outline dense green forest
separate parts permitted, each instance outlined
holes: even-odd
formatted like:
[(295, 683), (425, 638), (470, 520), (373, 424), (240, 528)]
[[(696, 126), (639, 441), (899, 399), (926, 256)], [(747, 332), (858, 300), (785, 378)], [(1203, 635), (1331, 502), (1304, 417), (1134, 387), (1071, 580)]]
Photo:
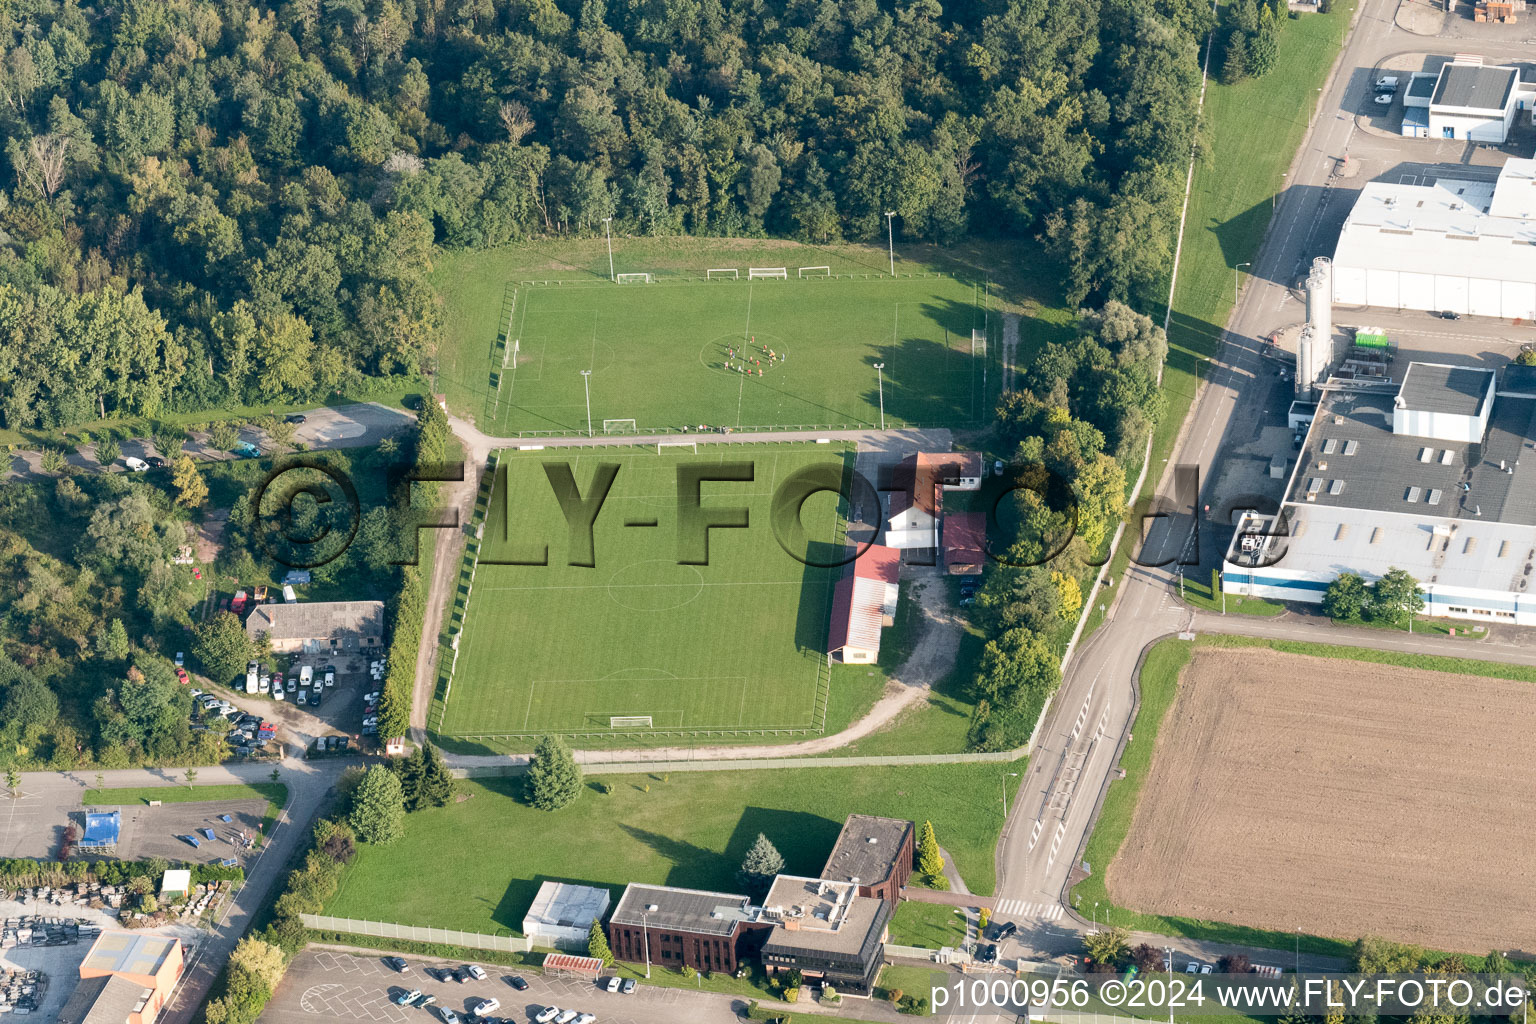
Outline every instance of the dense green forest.
[(366, 391), (369, 379), (421, 373), (432, 365), (437, 313), (426, 277), (436, 247), (487, 247), (559, 234), (600, 231), (603, 217), (629, 233), (793, 236), (817, 243), (881, 235), (888, 209), (905, 237), (948, 242), (974, 231), (1041, 241), (1061, 266), (1066, 300), (1150, 300), (1165, 282), (1196, 113), (1199, 44), (1213, 20), (1204, 0), (987, 0), (944, 7), (931, 0), (175, 0), (10, 0), (0, 4), (0, 126), (7, 138), (0, 196), (0, 426), (45, 429), (106, 416), (136, 416)]

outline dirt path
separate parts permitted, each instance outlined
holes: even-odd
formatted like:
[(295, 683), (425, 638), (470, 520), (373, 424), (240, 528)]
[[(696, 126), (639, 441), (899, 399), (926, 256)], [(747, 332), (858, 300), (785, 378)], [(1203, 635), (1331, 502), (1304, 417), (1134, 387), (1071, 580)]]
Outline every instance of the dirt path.
[(434, 659), (460, 568), (482, 474), (486, 469), (493, 446), (492, 441), (466, 422), (449, 416), (450, 428), (464, 446), (465, 478), (463, 482), (443, 484), (449, 504), (458, 509), (461, 529), (433, 531), (435, 540), (433, 571), (428, 592), (422, 635), (415, 672), (410, 721), (411, 740), (418, 745), (426, 741), (427, 719), (434, 693), (437, 675)]

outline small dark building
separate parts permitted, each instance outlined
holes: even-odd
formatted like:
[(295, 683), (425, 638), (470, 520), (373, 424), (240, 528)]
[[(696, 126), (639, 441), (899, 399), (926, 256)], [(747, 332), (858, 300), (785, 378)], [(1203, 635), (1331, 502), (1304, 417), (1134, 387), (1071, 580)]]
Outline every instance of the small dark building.
[(915, 828), (911, 821), (855, 814), (847, 819), (822, 873), (824, 879), (853, 883), (859, 886), (859, 895), (877, 898), (895, 904), (913, 869), (915, 844)]
[(747, 896), (742, 895), (630, 883), (608, 922), (609, 944), (616, 958), (631, 962), (652, 964), (678, 969), (686, 965), (699, 970), (735, 972), (741, 957), (754, 952), (768, 928), (757, 922), (759, 915)]
[(762, 919), (772, 924), (760, 956), (769, 973), (798, 969), (806, 981), (830, 983), (840, 992), (867, 996), (872, 990), (883, 960), (883, 944), (894, 907), (884, 900), (861, 895), (855, 883), (781, 875), (775, 881), (764, 903)]

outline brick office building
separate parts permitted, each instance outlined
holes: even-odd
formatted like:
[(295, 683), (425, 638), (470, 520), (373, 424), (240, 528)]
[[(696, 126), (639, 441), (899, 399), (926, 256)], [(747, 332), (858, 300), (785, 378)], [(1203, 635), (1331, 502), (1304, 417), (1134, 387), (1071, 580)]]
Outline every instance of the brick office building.
[(913, 869), (915, 844), (915, 829), (912, 821), (855, 814), (847, 818), (821, 875), (825, 879), (856, 883), (859, 887), (859, 895), (877, 898), (895, 904)]
[(757, 952), (768, 926), (758, 922), (760, 912), (745, 895), (630, 883), (625, 890), (608, 923), (609, 944), (616, 958), (631, 962), (646, 962), (676, 969), (687, 966), (700, 970), (735, 972), (742, 956)]

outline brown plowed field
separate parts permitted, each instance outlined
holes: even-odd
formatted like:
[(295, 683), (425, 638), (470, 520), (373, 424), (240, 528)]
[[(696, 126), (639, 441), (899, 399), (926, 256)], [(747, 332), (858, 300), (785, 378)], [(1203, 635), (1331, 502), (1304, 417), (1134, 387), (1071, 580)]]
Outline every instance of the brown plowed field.
[(1107, 872), (1106, 884), (1116, 903), (1135, 910), (1346, 938), (1372, 934), (1458, 951), (1536, 950), (1536, 742), (1536, 685), (1249, 649), (1200, 648), (1184, 671), (1178, 695), (1163, 724), (1151, 768), (1123, 848)]

